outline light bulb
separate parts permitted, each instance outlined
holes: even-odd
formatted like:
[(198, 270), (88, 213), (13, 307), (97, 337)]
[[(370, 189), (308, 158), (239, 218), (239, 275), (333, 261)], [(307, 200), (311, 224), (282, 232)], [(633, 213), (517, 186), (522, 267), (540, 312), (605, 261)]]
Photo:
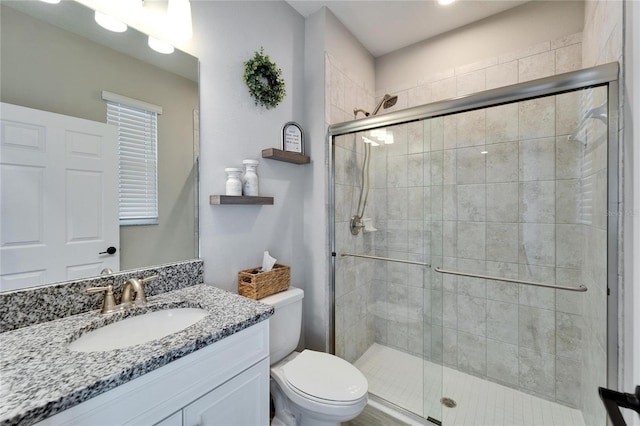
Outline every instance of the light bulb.
[(455, 2), (457, 0), (437, 0), (439, 5), (445, 6), (449, 5)]
[(161, 40), (155, 38), (149, 35), (148, 42), (149, 47), (158, 52), (164, 54), (170, 54), (174, 52), (174, 47), (171, 45)]
[(189, 0), (169, 0), (167, 8), (167, 12), (172, 32), (172, 38), (179, 40), (186, 40), (192, 38), (193, 33), (192, 28), (191, 8)]
[(104, 28), (111, 31), (116, 32), (125, 32), (128, 28), (126, 24), (116, 19), (111, 16), (95, 10), (94, 18), (97, 23)]

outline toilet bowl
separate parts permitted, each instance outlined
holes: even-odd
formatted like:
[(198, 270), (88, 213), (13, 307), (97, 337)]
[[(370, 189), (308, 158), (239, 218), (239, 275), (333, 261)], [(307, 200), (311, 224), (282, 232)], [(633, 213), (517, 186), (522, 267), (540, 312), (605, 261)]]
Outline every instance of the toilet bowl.
[(330, 354), (308, 350), (294, 352), (299, 340), (301, 324), (302, 290), (292, 287), (288, 290), (265, 298), (259, 301), (275, 306), (275, 314), (270, 318), (271, 394), (275, 408), (275, 416), (271, 422), (271, 426), (334, 426), (357, 417), (367, 404), (368, 383), (363, 374), (356, 368), (345, 360)]

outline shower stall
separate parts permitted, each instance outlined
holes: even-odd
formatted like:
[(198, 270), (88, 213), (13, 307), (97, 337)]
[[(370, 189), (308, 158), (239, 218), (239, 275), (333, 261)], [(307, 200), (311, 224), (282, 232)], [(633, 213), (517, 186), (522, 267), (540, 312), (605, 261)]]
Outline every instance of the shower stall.
[(606, 425), (606, 414), (598, 395), (598, 386), (615, 387), (617, 364), (617, 214), (618, 183), (617, 64), (611, 64), (330, 126), (331, 175), (332, 336), (334, 353), (357, 366), (367, 376), (372, 404), (426, 424), (521, 424)]

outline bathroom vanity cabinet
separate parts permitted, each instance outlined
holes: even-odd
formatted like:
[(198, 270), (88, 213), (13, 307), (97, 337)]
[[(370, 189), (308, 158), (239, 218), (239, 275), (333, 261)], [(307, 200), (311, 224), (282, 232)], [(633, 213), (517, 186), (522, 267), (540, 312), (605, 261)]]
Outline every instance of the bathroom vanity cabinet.
[[(185, 425), (227, 425), (236, 424), (269, 425), (269, 321), (265, 320), (135, 379), (42, 421), (39, 425), (112, 425), (139, 424), (168, 426)], [(102, 352), (105, 357), (109, 352)]]

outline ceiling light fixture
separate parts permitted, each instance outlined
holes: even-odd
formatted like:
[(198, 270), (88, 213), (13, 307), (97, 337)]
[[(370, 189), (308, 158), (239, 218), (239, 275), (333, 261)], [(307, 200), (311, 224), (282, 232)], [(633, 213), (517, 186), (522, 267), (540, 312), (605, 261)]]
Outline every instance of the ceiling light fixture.
[(101, 26), (106, 29), (115, 32), (125, 32), (128, 28), (126, 24), (116, 19), (111, 16), (96, 10), (94, 16), (95, 21)]
[(174, 52), (174, 47), (168, 43), (153, 37), (149, 35), (148, 39), (148, 43), (149, 47), (158, 52), (164, 54), (170, 54)]
[(455, 2), (457, 0), (437, 0), (438, 4), (442, 6), (446, 6), (451, 4)]
[(189, 0), (169, 0), (167, 8), (167, 12), (172, 32), (172, 37), (177, 40), (187, 40), (192, 38), (193, 32), (192, 27), (191, 8)]
[(61, 0), (40, 0), (43, 2), (51, 4), (56, 4), (60, 3)]

